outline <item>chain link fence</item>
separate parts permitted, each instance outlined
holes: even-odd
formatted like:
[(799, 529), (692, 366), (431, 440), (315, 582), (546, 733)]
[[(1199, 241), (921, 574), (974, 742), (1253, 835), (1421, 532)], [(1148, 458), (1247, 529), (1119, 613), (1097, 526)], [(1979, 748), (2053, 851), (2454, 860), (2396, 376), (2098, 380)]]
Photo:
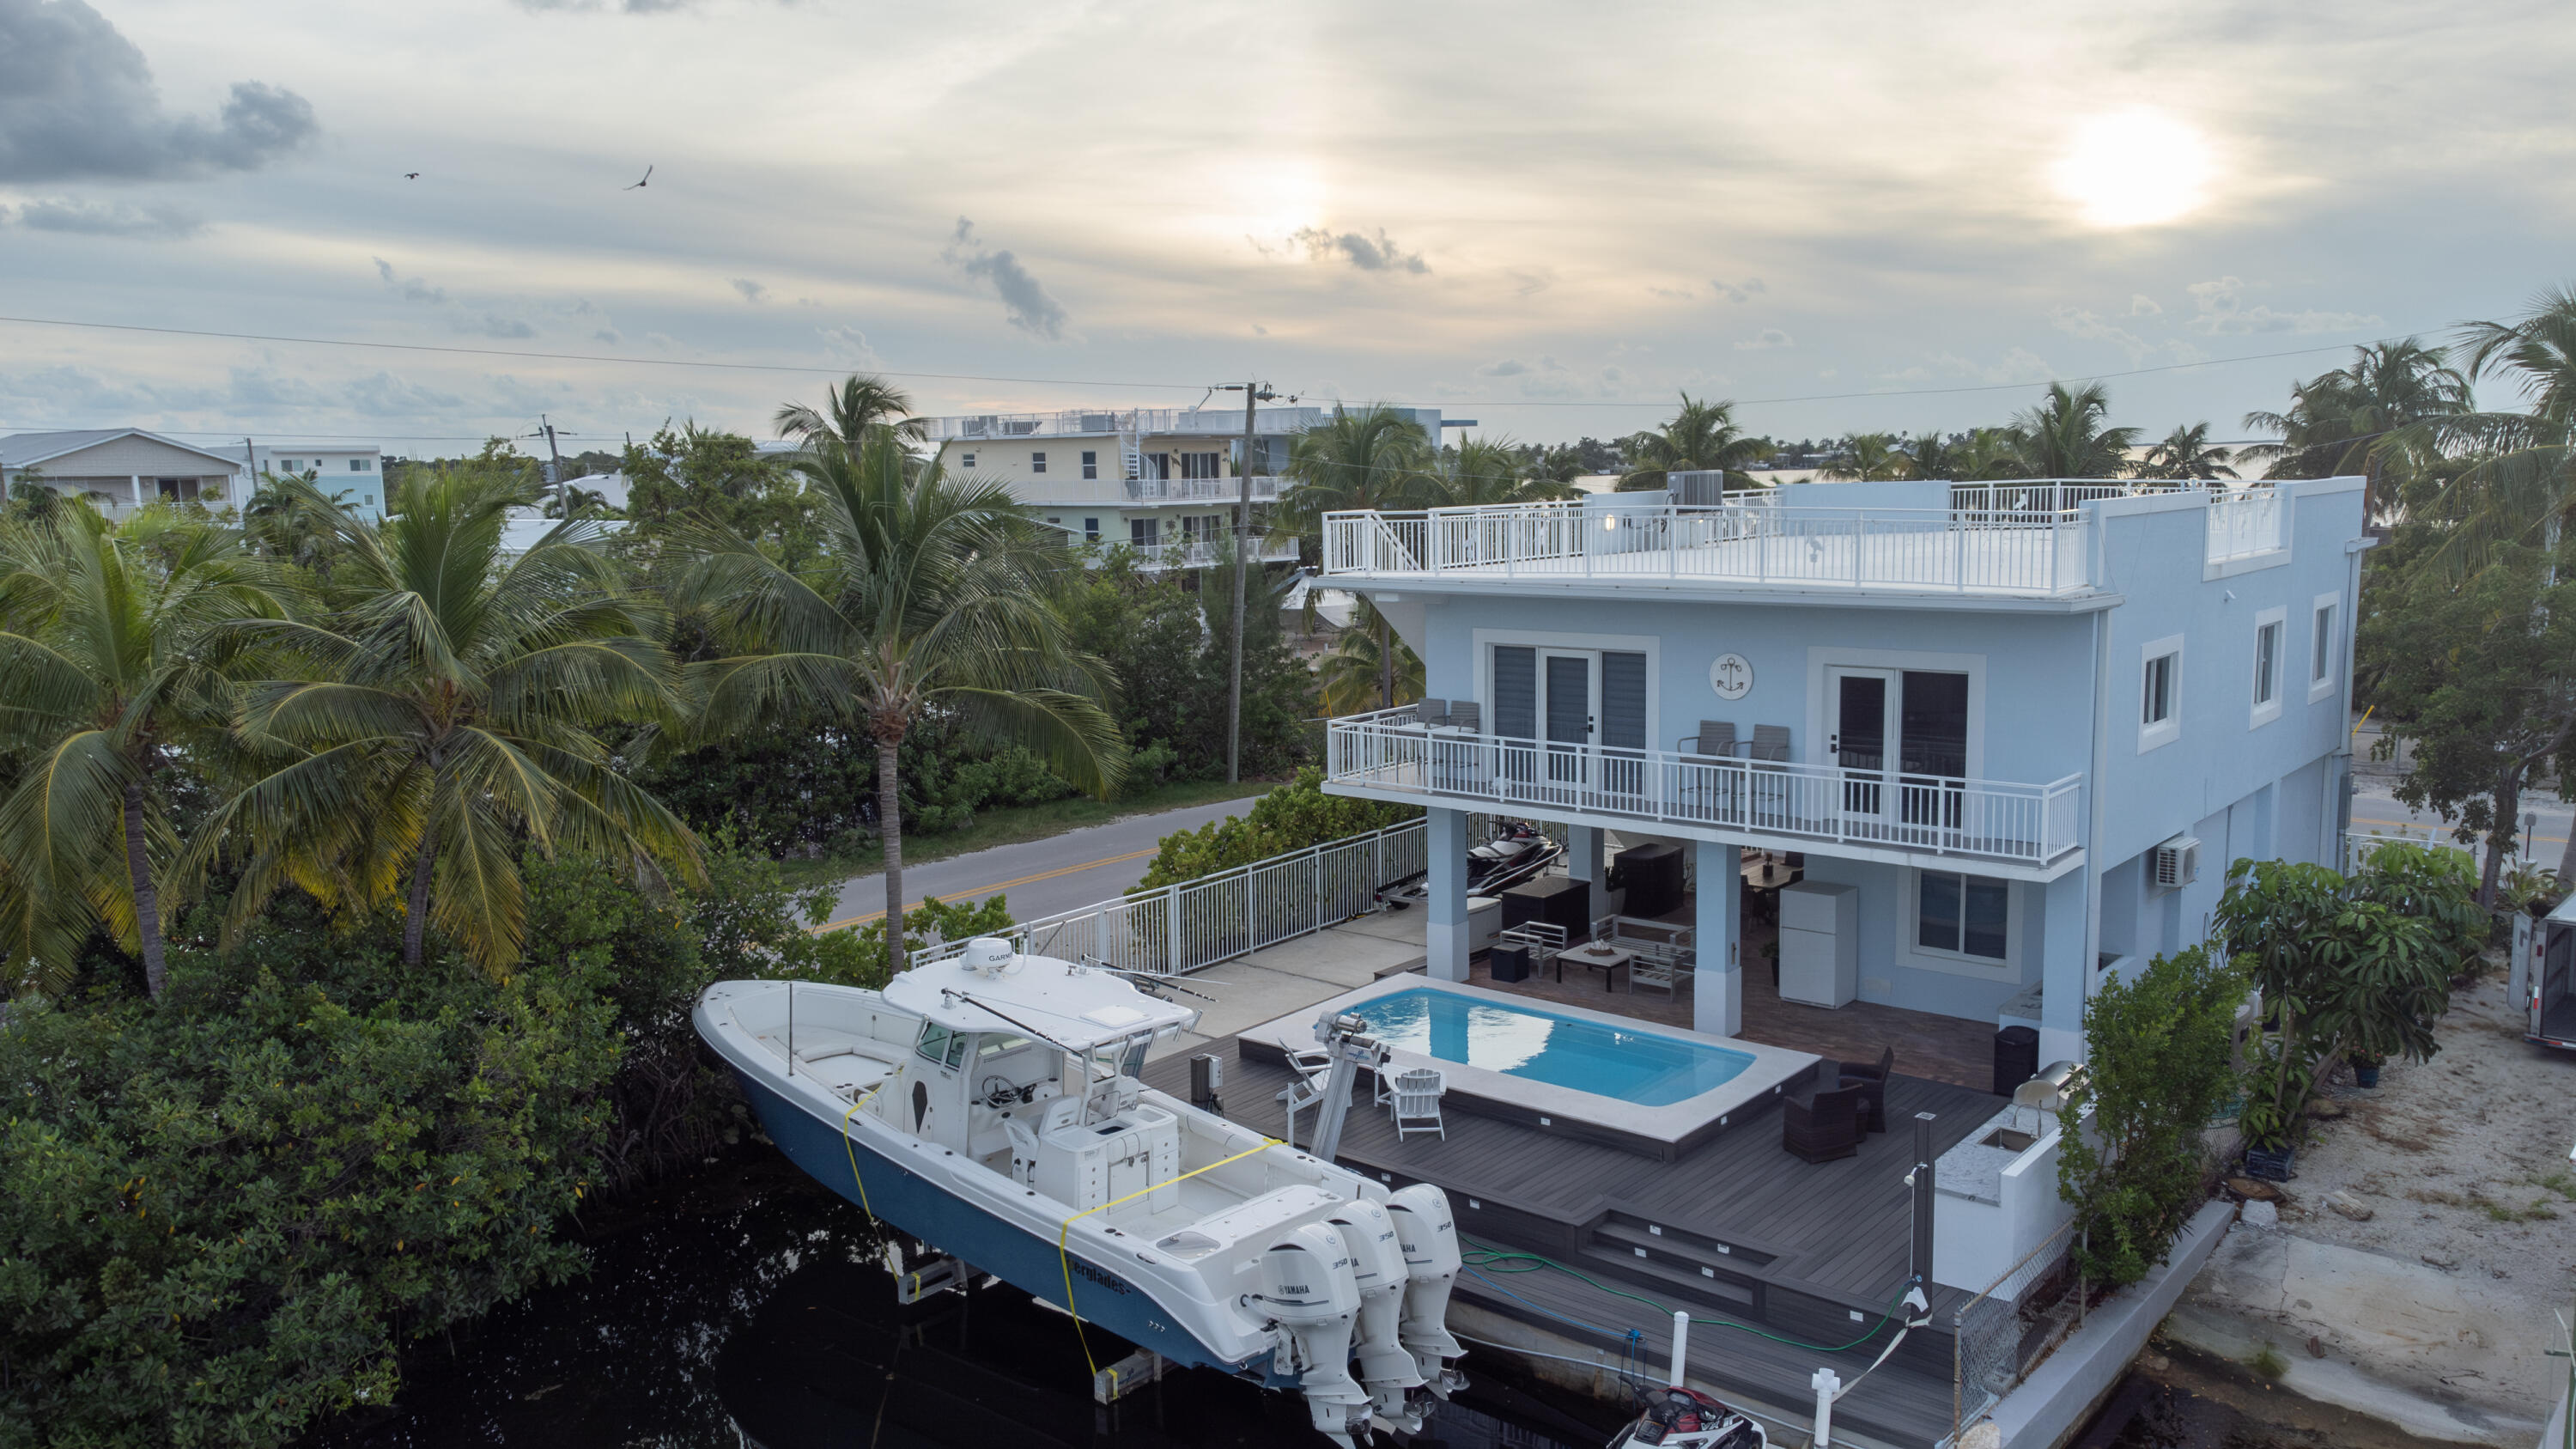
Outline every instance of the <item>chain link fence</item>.
[(1986, 1412), (2081, 1319), (2084, 1297), (2070, 1254), (2075, 1226), (2070, 1220), (1950, 1315), (1954, 1344), (1954, 1439)]

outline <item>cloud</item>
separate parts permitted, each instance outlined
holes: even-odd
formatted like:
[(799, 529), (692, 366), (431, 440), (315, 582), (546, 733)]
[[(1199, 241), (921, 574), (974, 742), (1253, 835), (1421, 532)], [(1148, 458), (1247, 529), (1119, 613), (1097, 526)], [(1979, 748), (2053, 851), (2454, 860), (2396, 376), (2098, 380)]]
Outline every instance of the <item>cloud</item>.
[(2133, 294), (2130, 302), (2129, 313), (2132, 317), (2161, 315), (2164, 309), (2156, 302), (2143, 294)]
[(1060, 340), (1068, 317), (1065, 310), (1009, 250), (991, 251), (975, 236), (971, 219), (960, 216), (948, 246), (941, 253), (942, 259), (968, 276), (990, 282), (1005, 305), (1006, 318), (1014, 327), (1051, 340)]
[(2190, 284), (2185, 290), (2193, 299), (2196, 313), (2187, 324), (2193, 331), (2210, 336), (2246, 335), (2268, 333), (2305, 334), (2354, 330), (2385, 325), (2383, 318), (2375, 314), (2313, 310), (2290, 312), (2276, 310), (2266, 304), (2244, 305), (2245, 292), (2263, 284), (2249, 284), (2230, 274), (2215, 281)]
[(593, 12), (612, 11), (637, 15), (673, 13), (693, 7), (695, 0), (618, 0), (613, 5), (602, 0), (517, 0), (521, 8), (534, 12)]
[(1736, 341), (1733, 345), (1738, 350), (1757, 350), (1786, 349), (1795, 346), (1794, 339), (1781, 328), (1763, 328), (1755, 337)]
[(237, 408), (291, 408), (327, 406), (334, 400), (330, 395), (302, 379), (282, 375), (265, 368), (229, 368), (230, 403)]
[(1311, 260), (1322, 261), (1340, 257), (1360, 270), (1378, 272), (1391, 271), (1419, 274), (1430, 270), (1421, 254), (1404, 252), (1381, 227), (1373, 238), (1358, 232), (1333, 233), (1323, 228), (1308, 227), (1291, 234), (1290, 240), (1303, 246)]
[(620, 343), (624, 340), (622, 334), (616, 329), (612, 327), (598, 329), (593, 334), (594, 340), (612, 345)]
[(1515, 359), (1503, 359), (1475, 369), (1478, 376), (1490, 377), (1506, 377), (1524, 374), (1532, 370), (1530, 365)]
[(152, 240), (185, 240), (203, 231), (204, 219), (177, 206), (93, 202), (71, 199), (29, 201), (15, 212), (15, 224), (31, 230)]
[(848, 323), (817, 329), (825, 343), (826, 351), (838, 362), (846, 362), (872, 368), (882, 366), (882, 360), (862, 330)]
[(505, 318), (490, 312), (485, 312), (478, 318), (457, 317), (454, 325), (458, 331), (505, 339), (528, 339), (538, 336), (537, 330), (524, 320)]
[(347, 405), (356, 412), (371, 416), (400, 417), (461, 408), (465, 403), (464, 398), (434, 390), (398, 377), (385, 370), (350, 383), (346, 390)]
[(387, 260), (379, 257), (373, 259), (380, 277), (388, 289), (394, 291), (406, 300), (437, 305), (446, 303), (447, 296), (443, 288), (432, 286), (419, 277), (402, 278)]
[(2052, 310), (2052, 325), (2058, 330), (2083, 339), (2109, 341), (2123, 349), (2134, 363), (2153, 349), (2156, 345), (2087, 309), (2059, 306)]
[(765, 300), (768, 290), (766, 286), (760, 282), (749, 278), (732, 278), (728, 284), (741, 295), (746, 302), (756, 304)]
[(1750, 296), (1767, 292), (1767, 287), (1763, 280), (1757, 277), (1752, 277), (1739, 284), (1711, 278), (1710, 285), (1717, 295), (1730, 303), (1741, 304), (1749, 300)]
[(319, 132), (310, 103), (292, 92), (257, 82), (235, 82), (212, 124), (198, 118), (167, 118), (143, 53), (84, 0), (0, 0), (0, 181), (168, 179), (259, 168), (309, 143)]

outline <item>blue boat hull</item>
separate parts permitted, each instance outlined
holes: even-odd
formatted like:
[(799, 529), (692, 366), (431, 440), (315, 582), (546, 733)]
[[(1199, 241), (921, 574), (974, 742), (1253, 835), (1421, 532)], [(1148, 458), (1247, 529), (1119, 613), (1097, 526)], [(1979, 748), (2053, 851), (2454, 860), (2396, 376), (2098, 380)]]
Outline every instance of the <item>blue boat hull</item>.
[[(1051, 1236), (1045, 1240), (964, 1200), (873, 1149), (857, 1135), (844, 1136), (839, 1123), (821, 1121), (763, 1083), (736, 1069), (735, 1074), (769, 1135), (785, 1155), (810, 1176), (879, 1219), (984, 1272), (991, 1273), (1049, 1303), (1065, 1307), (1067, 1266)], [(1223, 1359), (1187, 1331), (1168, 1322), (1150, 1294), (1123, 1275), (1074, 1252), (1069, 1255), (1075, 1309), (1084, 1325), (1095, 1326), (1183, 1365), (1250, 1375), (1273, 1387), (1293, 1387), (1295, 1381), (1272, 1376), (1267, 1352), (1242, 1361)], [(866, 1190), (853, 1180), (852, 1154)]]

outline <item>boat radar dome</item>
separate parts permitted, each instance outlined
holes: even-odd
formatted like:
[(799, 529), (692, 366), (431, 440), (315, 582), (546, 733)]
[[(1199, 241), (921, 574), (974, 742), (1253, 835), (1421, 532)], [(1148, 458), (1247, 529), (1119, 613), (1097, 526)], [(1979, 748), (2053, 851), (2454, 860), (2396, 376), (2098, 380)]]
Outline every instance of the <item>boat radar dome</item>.
[(976, 937), (967, 942), (962, 953), (963, 964), (970, 971), (986, 977), (997, 977), (1016, 967), (1018, 957), (1007, 940), (991, 937)]

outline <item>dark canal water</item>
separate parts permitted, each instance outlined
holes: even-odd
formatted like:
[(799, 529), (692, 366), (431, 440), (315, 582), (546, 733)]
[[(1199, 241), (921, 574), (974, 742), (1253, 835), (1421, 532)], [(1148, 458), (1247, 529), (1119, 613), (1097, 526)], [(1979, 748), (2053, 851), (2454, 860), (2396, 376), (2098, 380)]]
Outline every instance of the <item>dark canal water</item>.
[[(1128, 1398), (1112, 1415), (1092, 1404), (1088, 1371), (1067, 1320), (1006, 1286), (899, 1308), (877, 1236), (861, 1212), (773, 1155), (746, 1154), (725, 1171), (628, 1207), (629, 1219), (593, 1224), (591, 1273), (491, 1314), (470, 1333), (424, 1345), (407, 1359), (400, 1404), (369, 1420), (340, 1422), (309, 1439), (307, 1449), (452, 1449), (496, 1444), (554, 1449), (841, 1449), (845, 1446), (1136, 1449), (1202, 1445), (1322, 1449), (1299, 1400), (1205, 1373), (1184, 1374)], [(1469, 1361), (1478, 1386), (1439, 1412), (1422, 1443), (1478, 1449), (1599, 1449), (1620, 1419), (1614, 1409), (1520, 1392)], [(1093, 1349), (1107, 1363), (1128, 1347), (1094, 1330)]]
[[(590, 1223), (591, 1273), (496, 1312), (464, 1334), (422, 1345), (406, 1359), (404, 1391), (396, 1408), (327, 1426), (302, 1449), (449, 1449), (510, 1444), (568, 1449), (818, 1449), (972, 1445), (980, 1449), (1163, 1449), (1167, 1446), (1321, 1449), (1300, 1401), (1207, 1373), (1181, 1374), (1104, 1412), (1091, 1402), (1088, 1372), (1067, 1320), (1006, 1286), (899, 1308), (877, 1233), (858, 1210), (771, 1153), (746, 1149), (723, 1167)], [(2403, 1439), (2278, 1425), (2258, 1394), (2182, 1365), (2153, 1384), (2139, 1378), (2076, 1443), (2084, 1449), (2379, 1449)], [(1615, 1408), (1510, 1380), (1487, 1354), (1467, 1361), (1476, 1386), (1437, 1415), (1418, 1449), (1598, 1449), (1622, 1420)], [(1094, 1350), (1107, 1363), (1127, 1346), (1095, 1331)]]

